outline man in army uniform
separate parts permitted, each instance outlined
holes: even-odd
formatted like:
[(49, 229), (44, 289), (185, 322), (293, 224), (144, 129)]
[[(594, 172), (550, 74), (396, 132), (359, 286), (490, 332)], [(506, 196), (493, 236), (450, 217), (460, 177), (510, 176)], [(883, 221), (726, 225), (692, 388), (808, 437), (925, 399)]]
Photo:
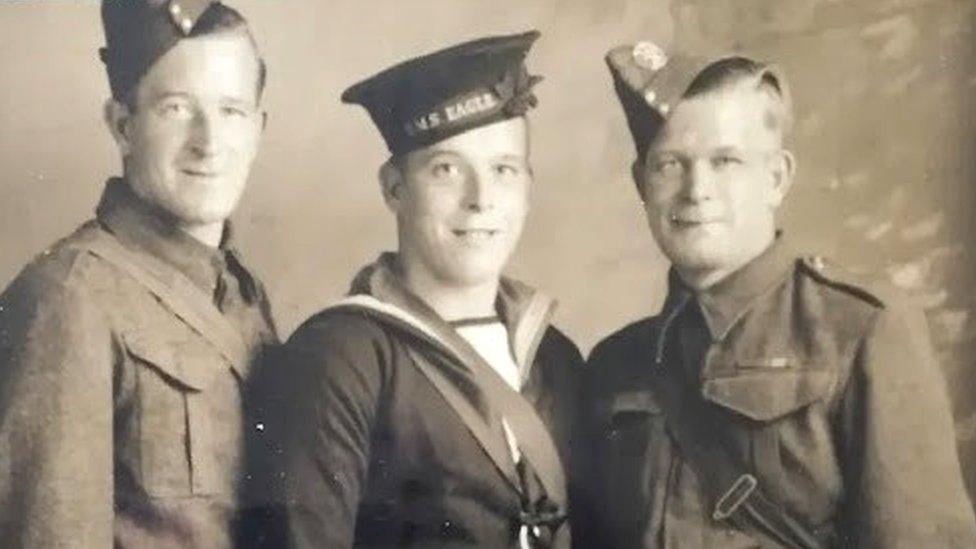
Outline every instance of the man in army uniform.
[(384, 200), (398, 221), (398, 251), (384, 254), (355, 277), (349, 297), (306, 321), (288, 341), (289, 368), (279, 376), (291, 386), (279, 394), (289, 407), (283, 423), (269, 422), (268, 430), (289, 429), (281, 448), (288, 533), (292, 547), (568, 547), (565, 471), (570, 413), (575, 405), (575, 375), (583, 363), (576, 346), (550, 324), (553, 300), (501, 273), (520, 236), (527, 210), (531, 174), (526, 113), (536, 102), (531, 88), (540, 78), (528, 74), (523, 61), (538, 32), (476, 40), (404, 62), (347, 89), (342, 100), (365, 106), (384, 138), (392, 156), (379, 170)]
[(107, 46), (101, 50), (113, 95), (105, 106), (105, 119), (122, 155), (123, 177), (109, 179), (93, 219), (43, 253), (18, 276), (0, 298), (0, 538), (4, 547), (182, 547), (218, 548), (231, 546), (243, 427), (242, 389), (251, 365), (276, 337), (266, 296), (234, 248), (227, 219), (241, 197), (265, 122), (260, 102), (265, 70), (245, 19), (230, 7), (204, 0), (105, 0), (101, 6)]
[(860, 280), (817, 257), (798, 257), (786, 236), (777, 231), (774, 214), (789, 189), (795, 160), (783, 144), (790, 131), (791, 106), (786, 81), (776, 68), (742, 57), (710, 59), (668, 54), (651, 43), (614, 48), (606, 57), (637, 148), (633, 174), (654, 238), (672, 263), (667, 297), (659, 315), (638, 321), (607, 337), (592, 352), (585, 377), (584, 417), (587, 451), (576, 464), (585, 488), (579, 498), (580, 527), (587, 545), (599, 547), (976, 547), (976, 523), (963, 486), (945, 387), (928, 340), (924, 316), (894, 290)]

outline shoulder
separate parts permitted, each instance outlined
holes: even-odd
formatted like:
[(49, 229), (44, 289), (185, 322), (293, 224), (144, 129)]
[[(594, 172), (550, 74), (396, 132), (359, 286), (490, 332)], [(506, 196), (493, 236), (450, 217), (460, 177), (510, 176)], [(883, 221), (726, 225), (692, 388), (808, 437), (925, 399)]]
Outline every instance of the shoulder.
[(906, 301), (906, 295), (889, 282), (872, 273), (855, 273), (821, 255), (807, 255), (797, 259), (797, 269), (799, 276), (820, 288), (824, 293), (830, 293), (866, 307), (877, 309), (900, 305)]
[(92, 375), (93, 381), (107, 374), (102, 360), (113, 347), (114, 337), (113, 325), (97, 292), (100, 282), (93, 270), (97, 268), (97, 259), (72, 245), (73, 235), (47, 249), (26, 266), (0, 296), (0, 364), (5, 366), (6, 381), (33, 372), (42, 372), (46, 376), (71, 376), (82, 370)]
[(820, 327), (846, 343), (852, 359), (850, 363), (868, 389), (885, 393), (887, 398), (910, 391), (914, 400), (919, 401), (934, 397), (941, 398), (943, 385), (935, 351), (931, 343), (928, 321), (921, 305), (917, 300), (890, 282), (872, 274), (855, 274), (825, 260), (807, 259), (799, 263), (802, 275), (817, 285), (827, 307), (822, 307), (821, 319), (829, 319), (829, 326), (824, 322)]
[(51, 245), (34, 257), (5, 289), (2, 299), (8, 307), (16, 303), (66, 303), (73, 299), (81, 299), (87, 295), (93, 282), (97, 282), (99, 277), (93, 275), (92, 271), (98, 269), (97, 259), (84, 250), (84, 243), (93, 239), (111, 237), (106, 232), (104, 236), (98, 233), (104, 233), (94, 223), (90, 222), (83, 225), (73, 233)]
[(288, 339), (287, 345), (291, 347), (314, 346), (325, 344), (347, 347), (354, 347), (382, 340), (388, 338), (386, 330), (382, 323), (366, 312), (348, 308), (326, 308), (311, 316), (300, 325)]
[(393, 335), (388, 327), (366, 312), (348, 308), (326, 308), (308, 319), (290, 336), (284, 347), (285, 356), (293, 371), (297, 368), (314, 376), (323, 371), (329, 376), (344, 371), (355, 371), (361, 374), (384, 377), (396, 353)]
[(854, 336), (867, 337), (890, 331), (894, 332), (927, 330), (922, 309), (911, 296), (878, 275), (852, 272), (820, 256), (807, 256), (798, 261), (798, 270), (800, 293), (816, 293), (823, 316), (840, 328), (848, 328)]
[(397, 391), (403, 377), (402, 372), (412, 372), (403, 366), (411, 360), (404, 350), (408, 342), (392, 328), (367, 312), (349, 308), (329, 307), (310, 317), (295, 331), (281, 349), (283, 369), (279, 368), (274, 374), (282, 378), (279, 382), (290, 388), (290, 394), (303, 395), (297, 398), (318, 402), (332, 400), (324, 405), (341, 407), (378, 402), (386, 391)]

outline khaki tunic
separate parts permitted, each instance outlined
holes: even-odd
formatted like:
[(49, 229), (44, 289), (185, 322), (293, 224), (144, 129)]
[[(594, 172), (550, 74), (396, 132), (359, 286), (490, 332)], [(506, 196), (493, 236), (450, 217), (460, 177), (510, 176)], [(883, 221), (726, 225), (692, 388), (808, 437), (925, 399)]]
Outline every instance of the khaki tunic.
[(863, 282), (817, 258), (798, 259), (782, 241), (708, 292), (695, 295), (672, 274), (669, 296), (660, 315), (631, 324), (600, 343), (591, 355), (583, 386), (587, 453), (577, 464), (579, 526), (573, 532), (594, 547), (698, 548), (776, 547), (772, 543), (712, 518), (713, 503), (672, 438), (653, 388), (658, 371), (681, 370), (702, 402), (716, 413), (715, 431), (727, 436), (726, 445), (759, 481), (764, 491), (829, 547), (976, 547), (976, 520), (963, 486), (946, 389), (928, 340), (924, 316), (894, 290)]
[[(0, 298), (0, 534), (4, 547), (198, 547), (230, 547), (243, 434), (242, 385), (263, 347), (277, 341), (265, 294), (226, 241), (215, 251), (174, 229), (133, 195), (125, 183), (115, 179), (108, 184), (95, 219), (42, 254), (17, 277)], [(133, 265), (156, 281), (151, 289), (128, 269)], [(105, 251), (120, 250), (130, 263), (126, 268)], [(182, 309), (172, 306), (178, 301), (196, 306)]]

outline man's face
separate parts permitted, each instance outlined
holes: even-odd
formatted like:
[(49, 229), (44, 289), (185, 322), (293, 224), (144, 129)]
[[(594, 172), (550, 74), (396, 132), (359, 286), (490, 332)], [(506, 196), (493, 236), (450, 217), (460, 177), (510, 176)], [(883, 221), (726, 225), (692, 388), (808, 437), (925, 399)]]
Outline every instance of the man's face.
[(134, 112), (127, 112), (116, 135), (125, 160), (126, 176), (134, 191), (144, 200), (170, 213), (180, 222), (190, 225), (210, 224), (225, 220), (235, 208), (243, 192), (263, 127), (264, 115), (260, 110), (257, 86), (259, 62), (250, 38), (243, 32), (230, 31), (181, 40), (154, 63), (135, 88)]
[(680, 273), (716, 273), (718, 280), (740, 268), (765, 250), (775, 237), (774, 213), (788, 189), (793, 167), (792, 156), (781, 148), (781, 134), (769, 121), (770, 96), (748, 85), (734, 85), (685, 100), (678, 104), (650, 148), (644, 166), (636, 166), (636, 174), (651, 229), (655, 239)]
[(514, 118), (473, 129), (419, 150), (408, 153), (384, 180), (386, 198), (398, 221), (400, 259), (408, 272), (418, 272), (449, 287), (469, 287), (497, 279), (519, 239), (528, 209), (528, 194), (532, 176), (528, 158), (527, 122), (522, 118)]

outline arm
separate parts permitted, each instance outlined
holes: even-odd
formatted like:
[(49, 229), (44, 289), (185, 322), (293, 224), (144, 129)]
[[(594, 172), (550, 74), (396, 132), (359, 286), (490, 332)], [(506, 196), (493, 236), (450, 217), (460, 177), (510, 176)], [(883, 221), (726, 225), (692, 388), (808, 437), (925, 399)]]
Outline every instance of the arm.
[(926, 320), (920, 311), (897, 305), (882, 309), (862, 343), (855, 362), (844, 405), (847, 448), (846, 478), (851, 499), (848, 520), (859, 547), (976, 547), (976, 521), (964, 488), (955, 441), (952, 418), (945, 385), (929, 340)]
[(74, 279), (54, 280), (28, 273), (20, 277), (0, 298), (0, 485), (0, 538), (9, 547), (111, 547), (113, 536), (113, 488), (112, 411), (113, 341), (107, 323), (83, 288)]
[(357, 512), (363, 491), (370, 459), (370, 445), (388, 365), (387, 338), (379, 328), (363, 318), (352, 315), (337, 315), (329, 319), (314, 319), (303, 326), (291, 337), (287, 345), (287, 369), (276, 373), (289, 387), (284, 416), (287, 424), (282, 449), (287, 534), (293, 547), (351, 547), (354, 541)]

